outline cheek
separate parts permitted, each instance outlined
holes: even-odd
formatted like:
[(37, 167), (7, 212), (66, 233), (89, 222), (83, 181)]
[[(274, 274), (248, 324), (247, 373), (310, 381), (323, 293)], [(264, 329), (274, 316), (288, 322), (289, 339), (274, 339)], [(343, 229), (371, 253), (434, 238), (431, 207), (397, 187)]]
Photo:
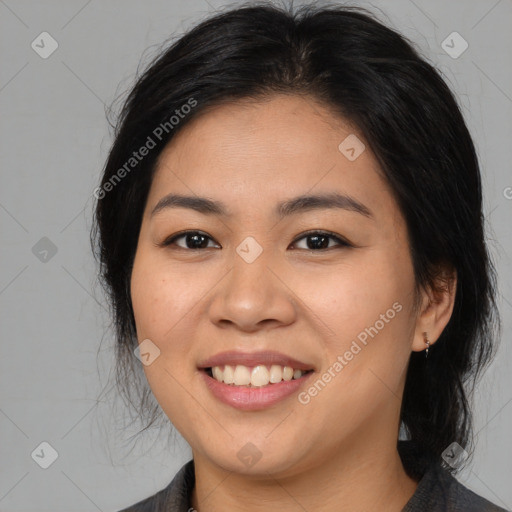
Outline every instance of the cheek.
[(325, 331), (323, 347), (323, 367), (318, 377), (330, 382), (326, 387), (321, 383), (306, 391), (311, 398), (322, 395), (316, 405), (330, 403), (341, 419), (350, 411), (354, 418), (370, 414), (376, 408), (399, 395), (410, 352), (412, 326), (411, 303), (414, 280), (412, 265), (408, 258), (401, 258), (397, 265), (397, 255), (390, 252), (375, 252), (353, 259), (351, 264), (339, 266), (336, 270), (302, 281), (300, 293), (309, 309), (315, 313), (317, 327)]
[(143, 369), (149, 385), (156, 399), (178, 430), (189, 421), (188, 416), (186, 385), (190, 378), (191, 366), (182, 363), (192, 359), (189, 353), (191, 349), (190, 334), (193, 330), (193, 323), (194, 308), (204, 294), (198, 279), (172, 268), (151, 254), (139, 251), (134, 262), (131, 281), (132, 302), (139, 341), (150, 339), (159, 349), (159, 356), (149, 365), (145, 365)]
[[(339, 394), (332, 394), (333, 401), (350, 401), (352, 407), (363, 407), (371, 410), (370, 402), (376, 404), (399, 394), (410, 353), (412, 317), (410, 305), (414, 280), (412, 269), (405, 260), (398, 268), (388, 258), (374, 259), (371, 266), (362, 265), (337, 278), (337, 282), (330, 285), (330, 295), (338, 294), (329, 311), (328, 301), (324, 300), (325, 313), (322, 317), (331, 319), (331, 327), (335, 334), (329, 345), (329, 366), (337, 362), (342, 365), (337, 381)], [(350, 397), (341, 390), (350, 389)]]
[(342, 349), (346, 343), (376, 323), (381, 332), (394, 330), (394, 335), (405, 328), (403, 320), (407, 318), (405, 311), (410, 300), (414, 282), (412, 268), (407, 260), (396, 265), (395, 256), (384, 254), (361, 254), (361, 258), (354, 256), (350, 262), (322, 272), (310, 273), (308, 278), (295, 279), (294, 290), (303, 300), (308, 309), (314, 313), (318, 327), (324, 331), (333, 348)]
[(158, 345), (169, 345), (168, 341), (173, 335), (175, 330), (179, 330), (179, 325), (194, 308), (204, 293), (196, 278), (189, 274), (177, 271), (172, 267), (163, 263), (158, 259), (142, 253), (135, 260), (132, 274), (131, 285), (132, 301), (139, 339), (147, 338), (154, 339)]

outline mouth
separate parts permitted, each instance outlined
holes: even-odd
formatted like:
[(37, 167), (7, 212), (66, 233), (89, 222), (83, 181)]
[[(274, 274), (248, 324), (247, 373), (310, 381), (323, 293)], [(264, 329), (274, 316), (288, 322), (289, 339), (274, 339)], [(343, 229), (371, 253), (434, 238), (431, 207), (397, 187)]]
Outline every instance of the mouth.
[(306, 383), (315, 371), (314, 366), (275, 352), (242, 353), (233, 351), (219, 354), (203, 362), (197, 367), (212, 397), (223, 403), (240, 410), (251, 411), (268, 408), (295, 393)]

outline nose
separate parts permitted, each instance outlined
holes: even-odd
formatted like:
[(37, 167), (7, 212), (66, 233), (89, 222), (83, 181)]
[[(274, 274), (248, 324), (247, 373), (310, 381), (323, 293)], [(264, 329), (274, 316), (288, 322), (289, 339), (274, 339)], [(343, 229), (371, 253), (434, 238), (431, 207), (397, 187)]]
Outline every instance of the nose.
[(278, 270), (279, 266), (271, 260), (270, 251), (263, 251), (260, 256), (250, 263), (235, 253), (233, 267), (216, 289), (216, 293), (210, 303), (209, 314), (212, 322), (223, 329), (232, 326), (244, 332), (254, 332), (261, 329), (289, 325), (295, 321), (297, 312), (296, 303), (293, 297), (293, 292), (286, 284), (286, 277)]

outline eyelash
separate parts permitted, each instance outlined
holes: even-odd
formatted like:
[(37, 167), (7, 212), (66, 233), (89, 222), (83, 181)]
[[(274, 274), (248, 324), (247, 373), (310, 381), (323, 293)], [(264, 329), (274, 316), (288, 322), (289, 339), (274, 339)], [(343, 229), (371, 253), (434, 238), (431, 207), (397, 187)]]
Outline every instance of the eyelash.
[[(344, 248), (353, 247), (352, 245), (338, 235), (329, 231), (319, 230), (313, 230), (301, 234), (300, 237), (296, 238), (291, 244), (295, 244), (304, 238), (315, 235), (325, 236), (334, 240), (339, 244), (338, 247)], [(162, 247), (169, 247), (177, 240), (191, 234), (197, 234), (213, 240), (210, 236), (203, 232), (195, 230), (187, 230), (173, 235), (165, 240), (159, 245)], [(321, 249), (300, 249), (303, 250), (307, 250), (313, 252), (321, 252), (333, 249), (332, 247)], [(178, 248), (188, 251), (199, 251), (207, 249), (212, 247), (190, 249), (178, 246)]]

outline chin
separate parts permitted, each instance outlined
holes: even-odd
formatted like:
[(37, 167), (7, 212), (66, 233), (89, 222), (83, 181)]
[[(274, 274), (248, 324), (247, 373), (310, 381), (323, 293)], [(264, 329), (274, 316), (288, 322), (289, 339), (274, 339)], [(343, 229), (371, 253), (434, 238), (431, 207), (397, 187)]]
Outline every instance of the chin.
[[(299, 470), (298, 466), (303, 464), (305, 459), (303, 449), (298, 452), (297, 445), (284, 446), (280, 443), (259, 442), (247, 437), (245, 442), (238, 441), (231, 443), (231, 446), (219, 449), (218, 444), (213, 452), (208, 448), (202, 451), (212, 463), (226, 471), (244, 475), (267, 478), (269, 474), (282, 476), (291, 475)], [(275, 445), (279, 446), (278, 450)]]

